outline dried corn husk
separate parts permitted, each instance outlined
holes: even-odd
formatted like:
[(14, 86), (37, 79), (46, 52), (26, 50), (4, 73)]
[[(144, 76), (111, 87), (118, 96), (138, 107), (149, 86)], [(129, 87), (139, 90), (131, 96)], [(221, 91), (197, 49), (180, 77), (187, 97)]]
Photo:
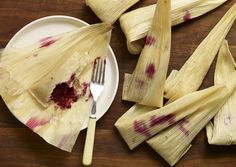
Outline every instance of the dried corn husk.
[[(108, 42), (109, 44), (111, 32), (107, 32), (106, 34), (102, 35), (99, 34), (99, 30), (97, 34), (93, 34), (97, 37), (93, 37), (93, 41), (92, 42), (90, 37), (82, 42), (78, 40), (77, 48), (78, 52), (77, 52), (72, 55), (61, 65), (57, 68), (55, 68), (51, 71), (38, 82), (31, 87), (30, 91), (34, 97), (36, 97), (39, 102), (45, 106), (47, 106), (50, 99), (50, 96), (53, 90), (56, 86), (56, 84), (64, 82), (67, 82), (73, 74), (76, 74), (75, 78), (76, 76), (78, 79), (81, 73), (87, 65), (92, 63), (95, 58), (99, 56), (104, 56), (104, 52), (107, 48), (107, 44)], [(94, 47), (99, 43), (100, 47)], [(90, 51), (88, 52), (84, 52), (84, 49), (85, 50)], [(89, 48), (89, 47), (93, 47), (94, 48)], [(80, 52), (80, 50), (83, 51), (83, 52)]]
[[(191, 147), (191, 143), (192, 141), (195, 137), (215, 115), (221, 108), (227, 100), (234, 89), (229, 90), (228, 88), (228, 93), (224, 95), (222, 95), (221, 101), (220, 101), (209, 104), (210, 109), (206, 110), (207, 109), (202, 109), (195, 113), (183, 119), (175, 125), (174, 125), (163, 131), (146, 142), (160, 155), (172, 166), (174, 166), (187, 152)], [(234, 85), (236, 84), (234, 80)], [(233, 76), (236, 77), (236, 75)]]
[[(96, 37), (103, 33), (110, 31), (111, 26), (106, 24), (98, 24), (79, 29), (72, 32), (70, 32), (58, 37), (51, 37), (55, 43), (46, 48), (42, 47), (42, 43), (37, 43), (32, 46), (20, 48), (12, 47), (9, 48), (3, 52), (3, 57), (0, 63), (0, 73), (9, 74), (8, 80), (7, 84), (1, 83), (1, 88), (13, 95), (17, 95), (28, 89), (32, 86), (36, 84), (39, 80), (50, 72), (59, 67), (66, 60), (73, 55), (77, 53), (79, 48), (81, 56), (84, 56), (85, 51), (89, 49), (88, 46), (86, 46), (89, 41), (93, 41), (94, 37)], [(81, 43), (82, 40), (86, 43)]]
[[(209, 104), (210, 110), (202, 109), (195, 113), (185, 118), (176, 124), (163, 131), (159, 134), (147, 141), (148, 144), (168, 162), (172, 166), (176, 164), (185, 153), (190, 149), (192, 141), (195, 137), (216, 114), (220, 117), (219, 113), (221, 113), (223, 109), (228, 109), (227, 102), (230, 97), (235, 94), (236, 81), (235, 76), (236, 78), (235, 64), (232, 58), (227, 49), (227, 43), (224, 41), (219, 54), (217, 62), (215, 77), (215, 84), (218, 85), (222, 84), (226, 84), (228, 93), (222, 97), (222, 101), (217, 104)], [(210, 134), (208, 130), (209, 139), (211, 140), (213, 136), (212, 130), (211, 128)], [(225, 135), (230, 136), (223, 133), (219, 136), (224, 139)], [(222, 114), (221, 117), (225, 118)], [(224, 132), (225, 128), (224, 130), (219, 132)], [(224, 125), (224, 118), (223, 123)], [(217, 124), (222, 125), (223, 124)]]
[[(49, 143), (65, 151), (71, 151), (79, 133), (91, 110), (92, 104), (92, 100), (90, 95), (89, 86), (93, 64), (91, 61), (97, 57), (105, 56), (109, 45), (109, 41), (111, 26), (104, 24), (98, 24), (77, 30), (77, 33), (81, 35), (81, 37), (72, 38), (68, 39), (68, 43), (65, 43), (64, 47), (70, 51), (74, 49), (69, 47), (76, 47), (70, 44), (78, 42), (77, 38), (80, 39), (79, 47), (76, 46), (77, 50), (70, 56), (76, 56), (72, 60), (79, 60), (83, 62), (82, 64), (78, 63), (77, 65), (83, 65), (81, 70), (76, 69), (74, 70), (67, 69), (69, 65), (74, 66), (70, 63), (77, 63), (70, 60), (69, 56), (64, 56), (59, 57), (65, 61), (58, 60), (59, 63), (50, 71), (45, 71), (45, 75), (39, 79), (36, 83), (42, 83), (51, 84), (51, 79), (47, 75), (53, 76), (59, 82), (64, 82), (66, 78), (65, 76), (71, 76), (70, 71), (75, 73), (72, 85), (73, 85), (79, 98), (73, 102), (70, 108), (61, 108), (50, 100), (46, 106), (39, 102), (41, 98), (37, 96), (37, 92), (32, 96), (32, 90), (28, 89), (21, 93), (14, 96), (5, 90), (3, 95), (1, 94), (8, 107), (14, 116)], [(44, 91), (49, 92), (46, 87), (51, 90), (52, 86), (48, 85), (43, 86), (34, 84), (33, 86), (29, 84), (29, 88), (37, 89), (40, 92), (44, 93)], [(52, 54), (61, 52), (60, 51), (51, 49), (60, 44), (59, 40), (58, 43), (42, 49), (44, 50), (54, 51)], [(9, 58), (7, 54), (3, 54), (1, 61), (4, 60), (5, 64)], [(4, 71), (0, 71), (0, 77), (5, 77)], [(46, 58), (40, 62), (47, 64), (43, 61), (51, 61)], [(61, 71), (61, 79), (57, 72)], [(48, 52), (47, 56), (52, 57)], [(34, 58), (29, 57), (33, 62)], [(84, 55), (81, 53), (89, 53)], [(59, 39), (64, 41), (64, 38)], [(54, 88), (56, 83), (53, 82), (54, 86)], [(99, 42), (99, 45), (95, 42)], [(77, 52), (82, 54), (76, 54)], [(70, 75), (67, 75), (67, 71)], [(7, 79), (6, 77), (1, 79)], [(6, 80), (7, 83), (10, 80)], [(51, 60), (57, 59), (55, 58)], [(86, 46), (88, 47), (81, 47)]]
[(169, 99), (169, 103), (179, 98), (184, 95), (197, 90), (200, 86), (214, 59), (223, 41), (230, 29), (234, 22), (236, 18), (236, 2), (218, 23), (205, 39), (202, 42), (191, 56), (178, 72), (176, 71), (171, 75), (171, 79), (168, 79), (165, 85), (165, 98)]
[[(139, 54), (141, 51), (143, 47), (143, 42), (140, 40), (146, 36), (151, 26), (151, 22), (154, 14), (156, 5), (151, 5), (149, 6), (140, 8), (129, 12), (122, 15), (119, 20), (120, 22), (121, 27), (127, 39), (127, 45), (128, 49), (131, 54)], [(228, 0), (172, 0), (171, 13), (172, 26), (174, 26), (181, 23), (186, 21), (200, 16), (216, 8)]]
[(101, 21), (112, 24), (119, 18), (122, 13), (123, 13), (129, 8), (139, 1), (140, 0), (86, 0), (86, 5), (88, 5), (93, 11)]
[[(123, 138), (128, 145), (130, 149), (134, 148), (144, 141), (151, 137), (162, 130), (177, 122), (183, 118), (200, 110), (203, 111), (207, 111), (215, 108), (215, 104), (220, 104), (223, 99), (222, 99), (227, 93), (227, 89), (223, 86), (213, 86), (213, 87), (200, 91), (191, 93), (159, 109), (148, 111), (145, 106), (143, 111), (143, 107), (138, 107), (135, 106), (131, 109), (115, 123), (115, 125)], [(144, 112), (143, 115), (139, 113)], [(138, 108), (137, 111), (136, 113), (136, 108)]]
[(159, 0), (156, 12), (152, 23), (152, 27), (148, 35), (145, 46), (141, 54), (135, 69), (130, 79), (127, 89), (124, 93), (123, 100), (138, 102), (140, 104), (152, 106), (161, 107), (163, 103), (164, 85), (166, 78), (169, 61), (171, 41), (171, 36), (170, 13), (170, 0)]
[[(206, 129), (207, 131), (207, 135), (209, 144), (222, 145), (227, 145), (236, 144), (236, 139), (235, 130), (236, 124), (235, 117), (236, 97), (236, 93), (235, 91), (232, 95), (222, 108), (216, 115), (214, 118), (214, 123), (210, 122), (207, 127)], [(229, 50), (228, 44), (226, 40), (222, 45), (218, 58), (215, 73), (215, 84), (219, 84), (223, 83), (232, 79), (231, 76), (235, 71), (235, 62)]]

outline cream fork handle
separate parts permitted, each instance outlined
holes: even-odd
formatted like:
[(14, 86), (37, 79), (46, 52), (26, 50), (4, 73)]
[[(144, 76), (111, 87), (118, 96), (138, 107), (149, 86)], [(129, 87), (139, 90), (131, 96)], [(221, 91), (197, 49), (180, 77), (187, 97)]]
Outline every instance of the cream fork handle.
[(88, 128), (87, 131), (85, 144), (83, 156), (83, 163), (85, 166), (89, 166), (90, 165), (92, 161), (93, 151), (94, 141), (95, 135), (96, 121), (96, 117), (95, 115), (91, 115), (89, 118)]

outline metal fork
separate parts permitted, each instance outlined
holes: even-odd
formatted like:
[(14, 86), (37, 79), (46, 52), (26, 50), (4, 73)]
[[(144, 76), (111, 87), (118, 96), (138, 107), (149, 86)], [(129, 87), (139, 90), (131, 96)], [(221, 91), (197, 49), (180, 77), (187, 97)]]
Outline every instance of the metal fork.
[(105, 76), (105, 74), (106, 60), (101, 58), (97, 58), (94, 62), (91, 80), (90, 86), (90, 90), (93, 97), (93, 105), (91, 113), (89, 119), (88, 127), (87, 131), (85, 144), (83, 156), (83, 164), (87, 166), (91, 164), (92, 160), (93, 150), (95, 133), (96, 123), (96, 104), (98, 99), (102, 93), (104, 88)]

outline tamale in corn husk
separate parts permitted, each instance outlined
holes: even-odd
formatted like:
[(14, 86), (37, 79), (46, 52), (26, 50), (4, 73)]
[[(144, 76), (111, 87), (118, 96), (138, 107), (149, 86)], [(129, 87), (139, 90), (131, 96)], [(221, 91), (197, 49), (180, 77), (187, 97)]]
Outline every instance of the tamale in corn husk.
[[(218, 57), (215, 75), (215, 85), (226, 84), (227, 88), (227, 94), (222, 96), (222, 101), (218, 102), (218, 104), (214, 103), (209, 104), (210, 110), (201, 109), (197, 112), (190, 115), (186, 117), (174, 125), (170, 127), (158, 134), (146, 142), (160, 155), (172, 166), (176, 164), (185, 153), (190, 149), (192, 141), (195, 137), (206, 125), (216, 114), (220, 116), (219, 114), (226, 109), (228, 109), (227, 105), (229, 98), (234, 96), (235, 92), (236, 82), (236, 76), (235, 65), (232, 58), (227, 52), (228, 52), (227, 48), (227, 44), (228, 43), (224, 42), (221, 49)], [(214, 136), (215, 133), (212, 133), (212, 128), (210, 132), (208, 127), (208, 140), (213, 138), (209, 138), (210, 137)], [(222, 139), (227, 138), (228, 135), (224, 132), (225, 128), (220, 135)], [(222, 123), (224, 124), (224, 120), (225, 116), (221, 115), (223, 119)], [(222, 125), (223, 124), (217, 124)]]
[(220, 104), (223, 100), (222, 98), (227, 94), (227, 90), (224, 85), (219, 86), (214, 86), (210, 88), (196, 92), (194, 92), (184, 96), (177, 100), (159, 109), (152, 110), (152, 107), (147, 110), (146, 106), (137, 107), (135, 106), (132, 108), (115, 123), (116, 128), (118, 129), (122, 137), (128, 145), (130, 149), (134, 148), (157, 133), (175, 123), (189, 115), (190, 115), (199, 111), (208, 111), (216, 108), (215, 104)]
[(85, 0), (87, 6), (89, 6), (101, 21), (112, 24), (119, 18), (122, 13), (123, 13), (129, 8), (138, 2), (140, 0)]
[[(151, 27), (151, 23), (153, 18), (156, 6), (156, 4), (144, 7), (122, 14), (119, 20), (120, 22), (121, 27), (127, 39), (127, 45), (128, 49), (131, 54), (139, 54), (143, 48), (143, 44), (142, 39), (146, 36), (148, 32)], [(171, 16), (172, 26), (174, 26), (189, 20), (200, 16), (216, 8), (228, 0), (172, 0), (171, 3), (172, 3), (171, 8)]]
[[(32, 85), (29, 84), (27, 89), (16, 95), (12, 95), (5, 87), (1, 85), (4, 89), (2, 96), (9, 109), (14, 115), (14, 116), (49, 143), (65, 151), (71, 151), (79, 133), (87, 119), (92, 107), (92, 100), (89, 87), (94, 58), (106, 56), (109, 44), (111, 32), (111, 26), (106, 24), (98, 24), (85, 27), (62, 35), (58, 41), (39, 50), (36, 48), (35, 52), (38, 56), (27, 54), (29, 57), (25, 55), (18, 55), (19, 60), (28, 58), (28, 63), (31, 62), (37, 66), (35, 71), (40, 72), (40, 68), (44, 72), (42, 76), (29, 72), (26, 77), (32, 78)], [(11, 73), (5, 73), (9, 68), (12, 62), (8, 59), (12, 57), (11, 54), (3, 54), (0, 64), (4, 70), (0, 70), (1, 81), (5, 81), (6, 86), (13, 79)], [(56, 65), (49, 71), (43, 69), (46, 64), (50, 66), (55, 59), (57, 61)], [(4, 53), (13, 53), (15, 47), (9, 49)], [(43, 59), (37, 59), (37, 57), (42, 55), (42, 53), (47, 53)], [(19, 61), (18, 65), (23, 64), (23, 61)], [(19, 69), (20, 72), (26, 72), (23, 70)], [(19, 73), (22, 77), (26, 74), (23, 74)], [(42, 63), (35, 62), (33, 61), (39, 61)], [(34, 53), (32, 50), (30, 53)], [(35, 79), (34, 77), (40, 77)]]
[(124, 91), (122, 99), (125, 100), (132, 101), (136, 102), (140, 104), (152, 106), (161, 107), (163, 103), (164, 85), (166, 78), (169, 61), (170, 54), (171, 40), (171, 35), (170, 12), (170, 0), (159, 0), (157, 8), (153, 19), (151, 31), (148, 34), (146, 41), (145, 46), (141, 54), (137, 64), (131, 76), (130, 81), (127, 88), (127, 91)]
[[(209, 144), (220, 145), (229, 145), (236, 144), (236, 136), (235, 132), (236, 126), (235, 116), (236, 98), (236, 92), (234, 92), (229, 99), (224, 105), (220, 111), (218, 112), (214, 118), (214, 121), (209, 123), (206, 128), (207, 132), (207, 136)], [(232, 74), (235, 73), (235, 62), (230, 52), (227, 41), (224, 41), (220, 50), (216, 66), (214, 82), (216, 83), (214, 84), (220, 84), (228, 81), (232, 79)]]
[(205, 39), (201, 43), (197, 48), (192, 55), (182, 67), (178, 72), (174, 70), (174, 74), (175, 75), (171, 74), (171, 79), (167, 79), (167, 81), (165, 84), (165, 98), (169, 99), (169, 103), (179, 98), (184, 95), (197, 90), (200, 86), (212, 63), (223, 41), (228, 33), (234, 22), (236, 18), (236, 2), (218, 23)]

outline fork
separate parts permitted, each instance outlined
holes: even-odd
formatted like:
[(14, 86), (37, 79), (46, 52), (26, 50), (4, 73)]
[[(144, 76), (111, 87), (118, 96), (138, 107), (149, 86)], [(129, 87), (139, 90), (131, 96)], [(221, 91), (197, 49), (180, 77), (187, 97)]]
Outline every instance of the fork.
[(86, 137), (85, 145), (83, 155), (83, 164), (87, 166), (88, 166), (92, 163), (92, 159), (94, 142), (95, 133), (96, 123), (96, 106), (98, 98), (99, 98), (103, 91), (104, 87), (105, 78), (105, 74), (106, 60), (101, 58), (96, 58), (98, 59), (95, 59), (93, 67), (91, 81), (90, 85), (90, 89), (93, 99), (93, 104), (91, 113), (89, 119), (88, 127)]

